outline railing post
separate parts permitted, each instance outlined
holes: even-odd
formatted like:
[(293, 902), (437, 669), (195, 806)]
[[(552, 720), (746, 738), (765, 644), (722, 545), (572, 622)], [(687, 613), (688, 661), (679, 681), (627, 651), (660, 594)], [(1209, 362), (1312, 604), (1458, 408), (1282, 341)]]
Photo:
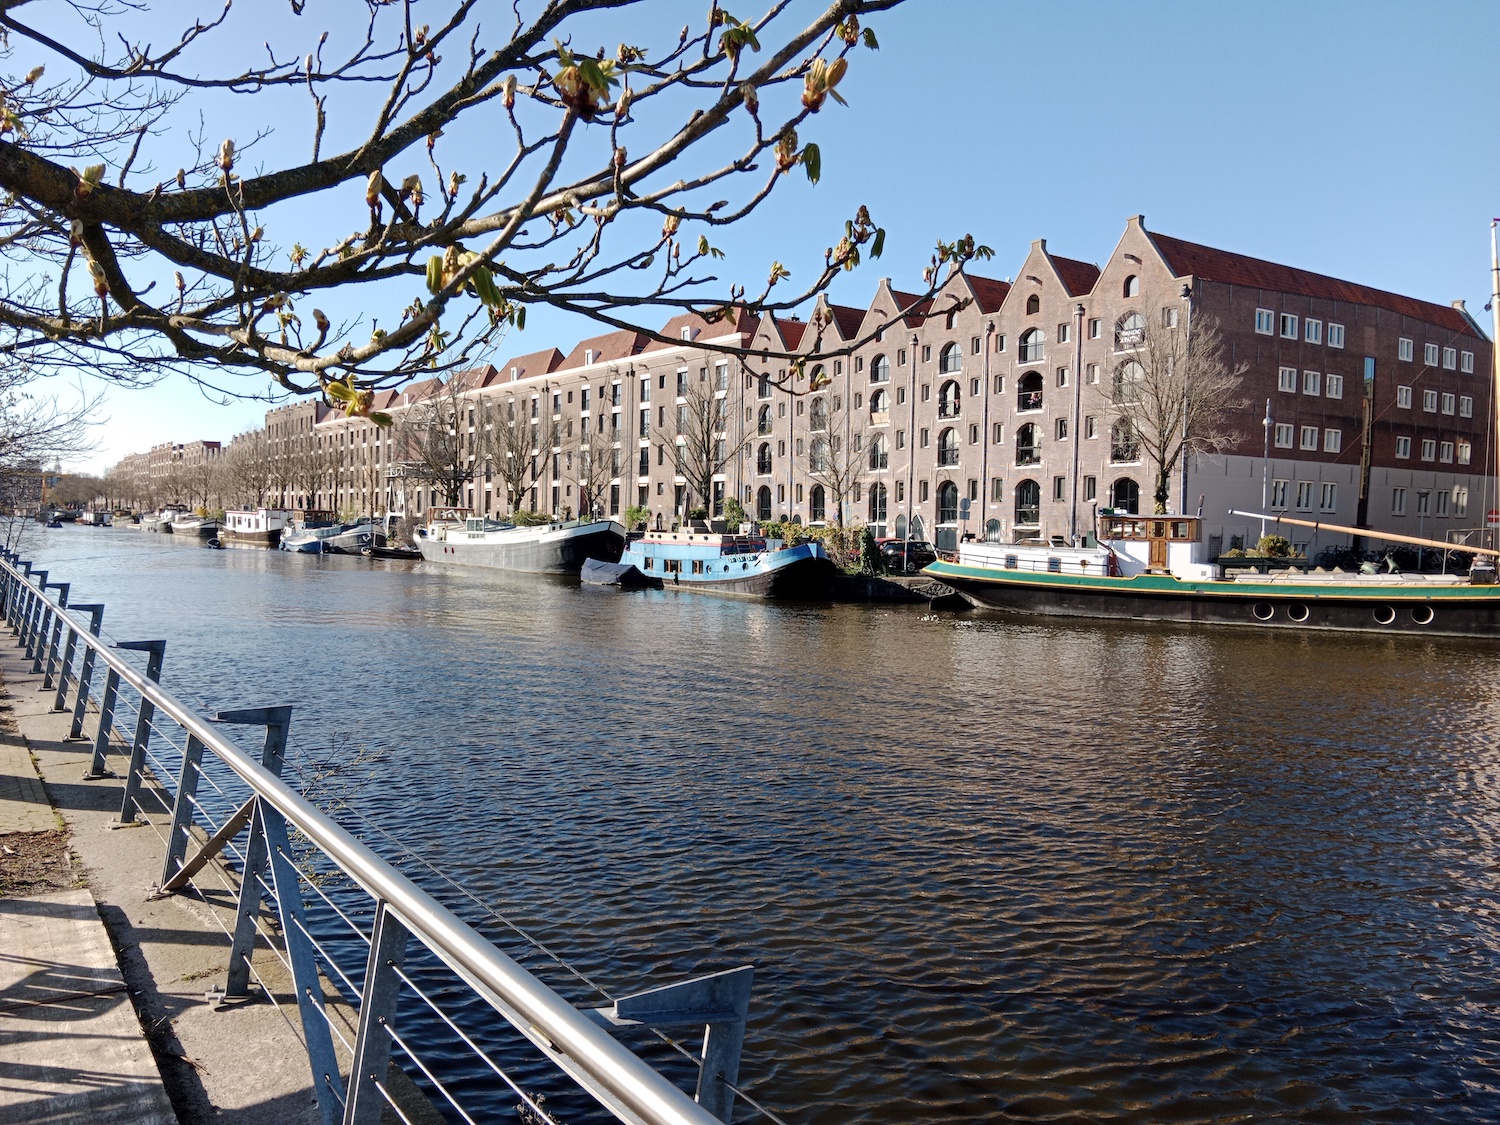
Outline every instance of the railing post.
[[(73, 717), (67, 740), (81, 740), (84, 720), (89, 694), (96, 655), (95, 647), (86, 645), (80, 668)], [(89, 630), (92, 635), (97, 638), (101, 630), (104, 604), (74, 607), (78, 609), (89, 608), (91, 615)]]
[(29, 592), (29, 606), (20, 641), (25, 645), (25, 656), (32, 657), (36, 628), (43, 613), (46, 600), (44, 593), (48, 571), (36, 571), (37, 583)]
[(379, 1125), (384, 1103), (377, 1088), (385, 1079), (388, 1070), (391, 1040), (385, 1029), (394, 1018), (401, 980), (397, 972), (403, 965), (409, 931), (384, 900), (378, 900), (359, 1011), (359, 1019), (345, 1102), (343, 1125)]
[[(133, 823), (135, 817), (136, 801), (156, 706), (143, 696), (139, 700), (137, 725), (134, 734), (119, 818), (119, 824)], [(118, 642), (115, 648), (148, 652), (146, 676), (153, 683), (159, 683), (165, 644), (164, 640)], [(95, 764), (102, 769), (103, 763), (96, 744)], [(118, 680), (116, 673), (111, 670), (110, 676)]]
[[(54, 627), (59, 617), (59, 611), (66, 606), (66, 599), (69, 583), (43, 583), (42, 588), (41, 611), (39, 615), (39, 627), (34, 638), (34, 656), (31, 674), (41, 674), (49, 640), (54, 631)], [(50, 588), (59, 590), (58, 600), (55, 604), (46, 598), (45, 591)], [(43, 689), (51, 685), (44, 681)]]
[[(67, 607), (71, 583), (58, 583), (55, 587), (58, 591), (57, 608), (52, 627), (49, 631), (46, 640), (47, 657), (43, 674), (42, 690), (50, 690), (54, 688), (58, 647), (66, 619), (64, 611)], [(37, 663), (41, 664), (41, 655), (39, 651)]]
[[(172, 822), (167, 841), (167, 850), (160, 885), (165, 885), (181, 868), (193, 822), (193, 807), (204, 746), (197, 737), (189, 735), (183, 755), (183, 760), (172, 812)], [(122, 807), (121, 820), (125, 820), (126, 810)]]
[[(57, 668), (57, 696), (52, 702), (52, 711), (66, 711), (68, 707), (68, 682), (74, 668), (74, 655), (78, 650), (78, 626), (65, 616), (63, 626), (68, 632), (68, 643), (63, 650), (63, 663)], [(102, 604), (95, 603), (84, 606), (74, 606), (74, 613), (86, 608), (93, 616), (93, 634), (99, 637), (99, 617), (105, 612)]]

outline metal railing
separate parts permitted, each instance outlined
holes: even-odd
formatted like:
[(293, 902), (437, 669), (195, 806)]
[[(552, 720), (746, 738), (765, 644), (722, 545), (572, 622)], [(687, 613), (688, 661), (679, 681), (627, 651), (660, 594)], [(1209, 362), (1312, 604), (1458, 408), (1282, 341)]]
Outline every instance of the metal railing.
[[(283, 781), (291, 706), (226, 710), (209, 719), (159, 685), (165, 652), (163, 640), (112, 641), (102, 633), (103, 604), (68, 604), (70, 587), (9, 552), (0, 551), (0, 609), (58, 713), (71, 712), (69, 738), (94, 744), (88, 778), (109, 778), (111, 753), (124, 756), (120, 823), (144, 820), (162, 835), (165, 853), (158, 894), (179, 893), (212, 876), (238, 904), (224, 935), (231, 949), (223, 989), (225, 999), (250, 999), (252, 976), (271, 1003), (276, 999), (251, 960), (257, 948), (269, 948), (290, 975), (323, 1125), (375, 1125), (387, 1105), (407, 1120), (388, 1079), (388, 1066), (399, 1065), (427, 1097), (468, 1122), (500, 1111), (494, 1095), (519, 1095), (534, 1122), (553, 1121), (513, 1071), (535, 1072), (544, 1061), (618, 1120), (646, 1125), (701, 1125), (730, 1120), (736, 1096), (774, 1122), (777, 1118), (736, 1086), (753, 970), (747, 966), (622, 997), (597, 1010), (576, 1007)], [(471, 1068), (493, 1077), (484, 1106), (468, 1106), (397, 1022), (397, 1000), (414, 994), (431, 1023), (474, 1052)], [(424, 989), (413, 963), (425, 951), (469, 987), (463, 1002), (488, 1005), (535, 1051), (509, 1069), (476, 1040), (496, 1038), (453, 1018), (450, 990)], [(610, 1029), (644, 1028), (692, 1060), (699, 1072), (695, 1099), (612, 1036)], [(336, 902), (310, 870), (309, 847), (317, 863), (343, 874), (358, 905)], [(358, 1010), (352, 1041), (325, 1007), (324, 979)], [(266, 730), (258, 756), (247, 753), (222, 734), (227, 725), (255, 725)], [(702, 1051), (688, 1051), (661, 1031), (668, 1026), (702, 1028)], [(334, 948), (353, 949), (363, 964), (340, 963)]]

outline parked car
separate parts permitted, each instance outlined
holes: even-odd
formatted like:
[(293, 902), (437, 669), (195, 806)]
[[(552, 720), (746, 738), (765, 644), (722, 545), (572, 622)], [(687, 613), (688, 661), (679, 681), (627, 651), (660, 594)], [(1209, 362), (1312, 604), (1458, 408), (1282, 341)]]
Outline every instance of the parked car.
[(877, 540), (877, 547), (888, 571), (895, 573), (910, 573), (919, 571), (937, 559), (934, 547), (929, 542), (918, 540), (905, 540), (898, 538), (885, 538)]

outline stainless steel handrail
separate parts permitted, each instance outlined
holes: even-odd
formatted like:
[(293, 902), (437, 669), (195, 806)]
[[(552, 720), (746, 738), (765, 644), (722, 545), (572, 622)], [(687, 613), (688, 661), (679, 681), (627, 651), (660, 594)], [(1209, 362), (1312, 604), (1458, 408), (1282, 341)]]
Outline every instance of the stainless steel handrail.
[[(717, 1118), (529, 972), (277, 777), (220, 735), (216, 727), (148, 677), (65, 608), (49, 603), (80, 641), (144, 699), (177, 722), (240, 777), (256, 796), (269, 803), (370, 895), (389, 904), (414, 937), (482, 988), (475, 990), (616, 1116), (658, 1125), (717, 1125)], [(0, 567), (16, 585), (38, 593), (36, 585), (8, 560), (0, 559)]]

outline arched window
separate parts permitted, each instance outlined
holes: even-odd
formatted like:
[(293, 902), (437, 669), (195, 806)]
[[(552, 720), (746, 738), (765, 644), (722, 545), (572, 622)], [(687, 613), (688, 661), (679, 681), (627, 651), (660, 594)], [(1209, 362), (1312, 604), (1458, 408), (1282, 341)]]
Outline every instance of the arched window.
[(762, 522), (771, 520), (772, 506), (772, 496), (770, 486), (763, 485), (758, 490), (756, 496), (756, 518)]
[(758, 435), (769, 435), (772, 431), (772, 414), (770, 405), (766, 405), (761, 407), (758, 414), (757, 431)]
[(826, 502), (826, 495), (824, 487), (820, 484), (812, 487), (809, 494), (809, 522), (817, 521), (821, 522), (825, 520)]
[(1123, 296), (1128, 298), (1139, 296), (1140, 288), (1138, 275), (1130, 275), (1125, 278), (1123, 285)]
[(825, 436), (815, 436), (811, 441), (809, 449), (809, 467), (812, 472), (828, 472), (830, 467), (829, 442)]
[(889, 361), (884, 354), (873, 357), (870, 364), (870, 383), (886, 383), (890, 377)]
[(821, 397), (812, 398), (809, 408), (809, 428), (813, 431), (827, 430), (828, 416), (826, 401)]
[(1019, 341), (1019, 361), (1023, 363), (1038, 361), (1044, 359), (1044, 351), (1045, 335), (1040, 328), (1031, 328), (1022, 334)]
[(1017, 411), (1024, 411), (1040, 410), (1043, 406), (1043, 389), (1044, 385), (1043, 376), (1038, 372), (1029, 372), (1021, 377), (1017, 385)]
[(772, 473), (772, 459), (770, 443), (762, 443), (757, 450), (757, 474), (766, 475)]
[(1146, 329), (1146, 321), (1143, 315), (1137, 312), (1130, 312), (1121, 317), (1117, 323), (1115, 331), (1115, 346), (1117, 350), (1132, 349), (1139, 347), (1144, 341)]
[(962, 367), (961, 350), (958, 344), (949, 342), (941, 350), (939, 356), (939, 373), (958, 373)]
[(1140, 460), (1139, 441), (1132, 425), (1129, 420), (1122, 419), (1114, 424), (1111, 431), (1111, 445), (1110, 460), (1115, 463), (1132, 463)]
[(812, 368), (809, 378), (809, 385), (810, 389), (816, 391), (826, 386), (831, 381), (822, 364), (817, 364)]
[(889, 402), (889, 396), (887, 391), (881, 389), (872, 393), (870, 401), (870, 407), (872, 422), (884, 422), (888, 420)]
[(1016, 465), (1029, 465), (1039, 463), (1041, 459), (1037, 426), (1029, 423), (1020, 427), (1017, 432), (1016, 447)]
[(937, 503), (938, 509), (937, 518), (938, 524), (953, 523), (958, 521), (959, 499), (959, 490), (955, 483), (948, 481), (940, 484), (937, 491)]
[(1001, 532), (1001, 524), (999, 520), (992, 518), (986, 522), (984, 530), (984, 537), (987, 542), (996, 543), (1000, 542)]
[(904, 539), (907, 537), (907, 519), (905, 513), (898, 513), (895, 526), (895, 538)]
[(1135, 514), (1139, 514), (1139, 500), (1140, 494), (1139, 485), (1131, 478), (1119, 478), (1111, 487), (1111, 506), (1118, 511), (1122, 511)]
[(887, 493), (886, 486), (882, 483), (876, 483), (871, 485), (869, 492), (868, 513), (870, 524), (880, 524), (885, 522), (887, 518)]
[(1113, 401), (1118, 404), (1128, 404), (1138, 401), (1141, 381), (1145, 375), (1145, 370), (1141, 364), (1132, 359), (1123, 362), (1116, 367), (1113, 378)]
[(939, 417), (944, 418), (958, 417), (961, 399), (959, 382), (953, 380), (943, 382), (939, 389), (938, 407)]
[(959, 443), (957, 429), (950, 427), (942, 430), (939, 435), (938, 442), (938, 466), (956, 466), (959, 461)]
[(888, 447), (887, 440), (884, 434), (876, 434), (870, 443), (869, 448), (868, 464), (871, 471), (883, 470), (888, 468)]
[(1040, 502), (1041, 492), (1039, 482), (1028, 479), (1017, 483), (1015, 490), (1015, 524), (1019, 527), (1036, 528), (1040, 523)]
[(1027, 297), (1026, 308), (1027, 315), (1032, 315), (1040, 312), (1040, 299), (1038, 294), (1033, 294)]

